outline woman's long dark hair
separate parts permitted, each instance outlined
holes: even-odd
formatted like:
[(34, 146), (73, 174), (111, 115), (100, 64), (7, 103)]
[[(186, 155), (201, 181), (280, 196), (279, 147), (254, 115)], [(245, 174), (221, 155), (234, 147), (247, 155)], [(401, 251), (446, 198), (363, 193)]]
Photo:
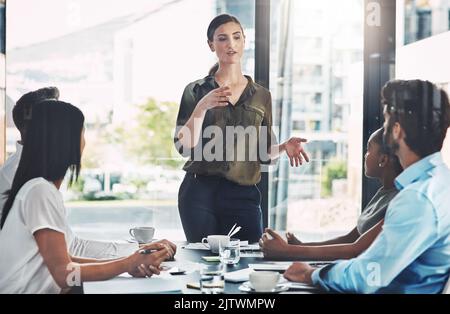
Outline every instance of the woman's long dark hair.
[(69, 103), (53, 100), (47, 100), (33, 105), (31, 113), (31, 120), (28, 122), (26, 136), (20, 161), (10, 190), (5, 193), (8, 197), (3, 209), (0, 226), (2, 228), (11, 209), (17, 194), (24, 184), (30, 180), (35, 178), (42, 177), (49, 181), (55, 181), (63, 179), (68, 169), (70, 169), (69, 185), (78, 178), (81, 165), (80, 164), (81, 157), (80, 144), (84, 121), (84, 115), (79, 109)]
[[(207, 30), (207, 37), (209, 42), (213, 42), (214, 38), (214, 34), (217, 29), (218, 28), (222, 25), (228, 23), (233, 22), (239, 25), (241, 29), (243, 34), (244, 34), (244, 32), (241, 24), (237, 18), (231, 15), (227, 14), (222, 14), (217, 16), (210, 22), (210, 23)], [(208, 75), (210, 76), (214, 75), (217, 71), (219, 67), (219, 63), (216, 63), (209, 71)]]

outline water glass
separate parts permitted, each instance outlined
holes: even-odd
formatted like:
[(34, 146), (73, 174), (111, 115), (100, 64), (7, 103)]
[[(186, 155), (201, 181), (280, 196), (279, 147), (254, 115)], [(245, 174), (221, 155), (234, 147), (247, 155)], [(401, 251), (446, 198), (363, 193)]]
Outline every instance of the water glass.
[(202, 294), (220, 294), (224, 292), (224, 265), (221, 263), (214, 263), (210, 264), (202, 264), (202, 267), (200, 269), (200, 286)]
[(239, 262), (240, 258), (240, 243), (239, 239), (230, 239), (229, 243), (223, 244), (219, 244), (219, 249), (220, 261), (225, 264), (232, 265), (236, 264)]

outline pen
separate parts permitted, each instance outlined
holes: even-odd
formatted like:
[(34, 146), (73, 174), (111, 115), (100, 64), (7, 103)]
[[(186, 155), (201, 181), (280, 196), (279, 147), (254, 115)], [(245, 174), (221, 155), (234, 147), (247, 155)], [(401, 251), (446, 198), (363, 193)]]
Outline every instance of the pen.
[(143, 249), (138, 251), (140, 252), (138, 253), (143, 254), (150, 254), (158, 251), (154, 249)]

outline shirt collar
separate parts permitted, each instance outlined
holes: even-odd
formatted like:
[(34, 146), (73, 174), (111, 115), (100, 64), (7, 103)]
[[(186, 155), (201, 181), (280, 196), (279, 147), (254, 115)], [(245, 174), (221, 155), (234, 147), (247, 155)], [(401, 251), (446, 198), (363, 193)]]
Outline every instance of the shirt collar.
[(16, 152), (20, 154), (22, 153), (23, 145), (17, 141), (16, 144)]
[[(243, 75), (247, 78), (248, 82), (248, 83), (241, 96), (241, 101), (243, 101), (253, 96), (256, 91), (255, 84), (251, 77), (246, 75)], [(214, 75), (208, 75), (199, 82), (198, 85), (204, 87), (202, 86), (207, 86), (208, 88), (215, 89), (219, 87), (218, 83), (215, 80), (215, 79)]]
[(418, 161), (407, 168), (395, 179), (395, 184), (398, 190), (402, 189), (416, 181), (422, 176), (427, 173), (432, 169), (443, 164), (444, 163), (441, 152), (438, 152), (427, 156)]

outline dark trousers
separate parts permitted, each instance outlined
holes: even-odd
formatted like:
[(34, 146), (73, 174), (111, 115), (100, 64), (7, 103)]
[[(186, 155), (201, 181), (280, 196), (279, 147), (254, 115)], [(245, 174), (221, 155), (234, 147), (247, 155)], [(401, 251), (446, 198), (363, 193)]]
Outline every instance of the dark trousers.
[(222, 235), (226, 235), (235, 223), (243, 228), (232, 237), (251, 242), (256, 242), (260, 239), (262, 232), (261, 194), (256, 185), (248, 186), (239, 185), (224, 178), (216, 176), (203, 176), (187, 173), (180, 187), (178, 197), (178, 204), (180, 216), (185, 234), (188, 242), (200, 242), (203, 237), (216, 234)]

